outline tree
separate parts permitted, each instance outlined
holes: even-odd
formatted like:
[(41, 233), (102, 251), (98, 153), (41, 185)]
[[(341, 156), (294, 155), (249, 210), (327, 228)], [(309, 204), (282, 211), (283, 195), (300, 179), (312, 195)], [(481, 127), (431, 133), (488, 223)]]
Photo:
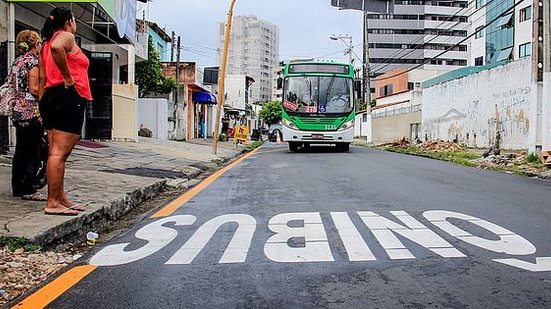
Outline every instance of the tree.
[(259, 112), (259, 116), (265, 123), (270, 124), (278, 123), (281, 119), (281, 103), (278, 101), (272, 101), (274, 102), (269, 102), (264, 104), (262, 107), (261, 111)]
[(159, 55), (153, 44), (151, 37), (149, 37), (148, 46), (148, 60), (136, 64), (136, 84), (139, 85), (139, 97), (145, 97), (155, 93), (162, 94), (166, 94), (171, 92), (177, 88), (176, 82), (174, 79), (163, 76), (162, 68)]

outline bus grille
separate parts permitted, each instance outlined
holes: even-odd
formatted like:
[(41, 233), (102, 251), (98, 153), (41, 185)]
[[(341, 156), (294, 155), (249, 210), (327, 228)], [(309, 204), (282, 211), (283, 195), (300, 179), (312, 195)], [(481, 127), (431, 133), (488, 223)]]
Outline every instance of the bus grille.
[(334, 124), (337, 119), (338, 118), (300, 118), (299, 121), (307, 125), (314, 125), (318, 124), (321, 125), (329, 125)]

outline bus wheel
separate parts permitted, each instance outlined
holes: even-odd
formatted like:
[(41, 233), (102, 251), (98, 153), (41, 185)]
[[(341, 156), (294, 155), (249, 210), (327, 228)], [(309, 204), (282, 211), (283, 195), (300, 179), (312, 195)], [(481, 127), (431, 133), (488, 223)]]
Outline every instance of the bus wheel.
[(289, 142), (289, 150), (292, 152), (297, 152), (299, 147), (299, 144), (295, 142)]
[(344, 152), (348, 152), (350, 148), (350, 144), (348, 143), (340, 143), (336, 144), (337, 151), (338, 150)]

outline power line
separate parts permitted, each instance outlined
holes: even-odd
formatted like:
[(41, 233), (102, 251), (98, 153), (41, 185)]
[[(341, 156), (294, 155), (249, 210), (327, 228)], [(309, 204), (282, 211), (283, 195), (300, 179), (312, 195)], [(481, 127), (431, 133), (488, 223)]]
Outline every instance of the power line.
[[(420, 64), (406, 70), (406, 71), (386, 77), (376, 79), (379, 81), (384, 80), (396, 77), (409, 72), (420, 67), (424, 65), (430, 61), (435, 59), (448, 52), (448, 51), (464, 42), (476, 34), (478, 32), (473, 32), (473, 33), (454, 45), (445, 50), (437, 55), (431, 58), (426, 59)], [(478, 30), (483, 30), (499, 19), (509, 14), (512, 9), (524, 2), (524, 0), (521, 0), (512, 6), (496, 17), (488, 23), (483, 26)]]
[[(405, 54), (397, 58), (392, 58), (393, 56), (385, 59), (383, 66), (373, 69), (377, 71), (372, 73), (377, 73), (389, 66), (396, 60), (403, 59), (418, 49), (412, 49)], [(465, 17), (469, 18), (479, 11), (494, 1), (495, 0), (490, 0), (467, 16)], [(427, 44), (435, 40), (438, 37), (443, 35), (437, 35), (422, 44)], [(456, 24), (451, 26), (448, 28), (442, 30), (445, 31), (450, 30), (456, 26), (460, 22), (456, 22)], [(443, 43), (453, 40), (453, 36), (443, 41)], [(424, 38), (423, 36), (412, 42), (412, 44)], [(483, 16), (485, 18), (484, 14), (473, 22), (480, 20)], [(503, 0), (497, 5), (504, 3), (507, 0)], [(455, 17), (457, 13), (449, 17), (451, 18)], [(475, 1), (471, 1), (468, 5), (472, 4)], [(449, 20), (449, 19), (440, 24), (442, 25), (445, 22)], [(396, 53), (403, 52), (401, 50)]]
[[(393, 60), (405, 59), (404, 58), (414, 52), (417, 49), (412, 49), (406, 54), (398, 58), (392, 59), (387, 58), (386, 60), (390, 60), (391, 61), (387, 64), (383, 65), (382, 67), (376, 68), (377, 72), (373, 72), (375, 73), (382, 72), (380, 71), (389, 66), (393, 63)], [(474, 14), (494, 1), (495, 0), (490, 0), (473, 12), (466, 17), (468, 18), (474, 15)], [(436, 35), (431, 39), (424, 43), (422, 44), (427, 44), (431, 42), (441, 35)], [(478, 21), (482, 18), (485, 18), (485, 15), (483, 15), (473, 21), (471, 21), (471, 24)], [(444, 43), (450, 41), (453, 37), (449, 38), (442, 42)], [(505, 3), (506, 0), (502, 0), (498, 5)], [(445, 29), (444, 31), (452, 29), (455, 25), (454, 25), (449, 28)], [(458, 21), (456, 25), (459, 23)], [(454, 47), (456, 46), (452, 46), (452, 48)], [(419, 38), (422, 39), (423, 37)]]
[[(437, 29), (453, 18), (458, 16), (460, 12), (467, 8), (469, 8), (470, 5), (476, 1), (477, 0), (472, 0), (471, 2), (467, 3), (467, 6), (462, 8), (459, 10), (454, 14), (450, 16), (445, 20), (435, 27), (435, 29)], [(392, 55), (387, 58), (386, 60), (391, 60), (399, 54), (403, 52), (405, 50), (399, 50)], [(424, 36), (420, 36), (422, 37), (416, 39), (407, 45), (415, 44), (419, 42), (420, 40), (424, 39)], [(449, 30), (457, 25), (457, 22), (456, 24), (445, 30)], [(434, 38), (438, 37), (440, 35), (436, 35)], [(472, 15), (472, 14), (468, 16), (467, 17), (473, 16)], [(410, 54), (407, 54), (403, 56), (406, 56)], [(382, 68), (376, 68), (380, 70)], [(490, 0), (490, 2), (492, 1), (494, 0)], [(399, 59), (401, 58), (396, 58)]]

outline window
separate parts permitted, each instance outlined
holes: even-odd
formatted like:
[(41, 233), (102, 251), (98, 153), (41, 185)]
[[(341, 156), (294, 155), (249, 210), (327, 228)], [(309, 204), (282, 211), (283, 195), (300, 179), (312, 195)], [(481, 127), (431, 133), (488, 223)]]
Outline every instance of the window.
[(520, 10), (519, 18), (519, 22), (521, 22), (529, 20), (532, 18), (532, 6), (528, 6)]
[(482, 56), (475, 58), (475, 66), (482, 66), (483, 64), (483, 56)]
[(484, 35), (484, 27), (482, 26), (478, 27), (477, 27), (475, 31), (476, 31), (475, 35), (475, 39), (482, 38)]
[(531, 54), (531, 43), (529, 42), (530, 43), (521, 44), (519, 47), (519, 56), (520, 58), (528, 56), (532, 55)]
[(484, 7), (484, 0), (476, 0), (476, 9), (481, 8), (483, 5)]
[(393, 84), (388, 84), (380, 88), (379, 90), (380, 92), (380, 96), (387, 96), (392, 94), (393, 92)]

